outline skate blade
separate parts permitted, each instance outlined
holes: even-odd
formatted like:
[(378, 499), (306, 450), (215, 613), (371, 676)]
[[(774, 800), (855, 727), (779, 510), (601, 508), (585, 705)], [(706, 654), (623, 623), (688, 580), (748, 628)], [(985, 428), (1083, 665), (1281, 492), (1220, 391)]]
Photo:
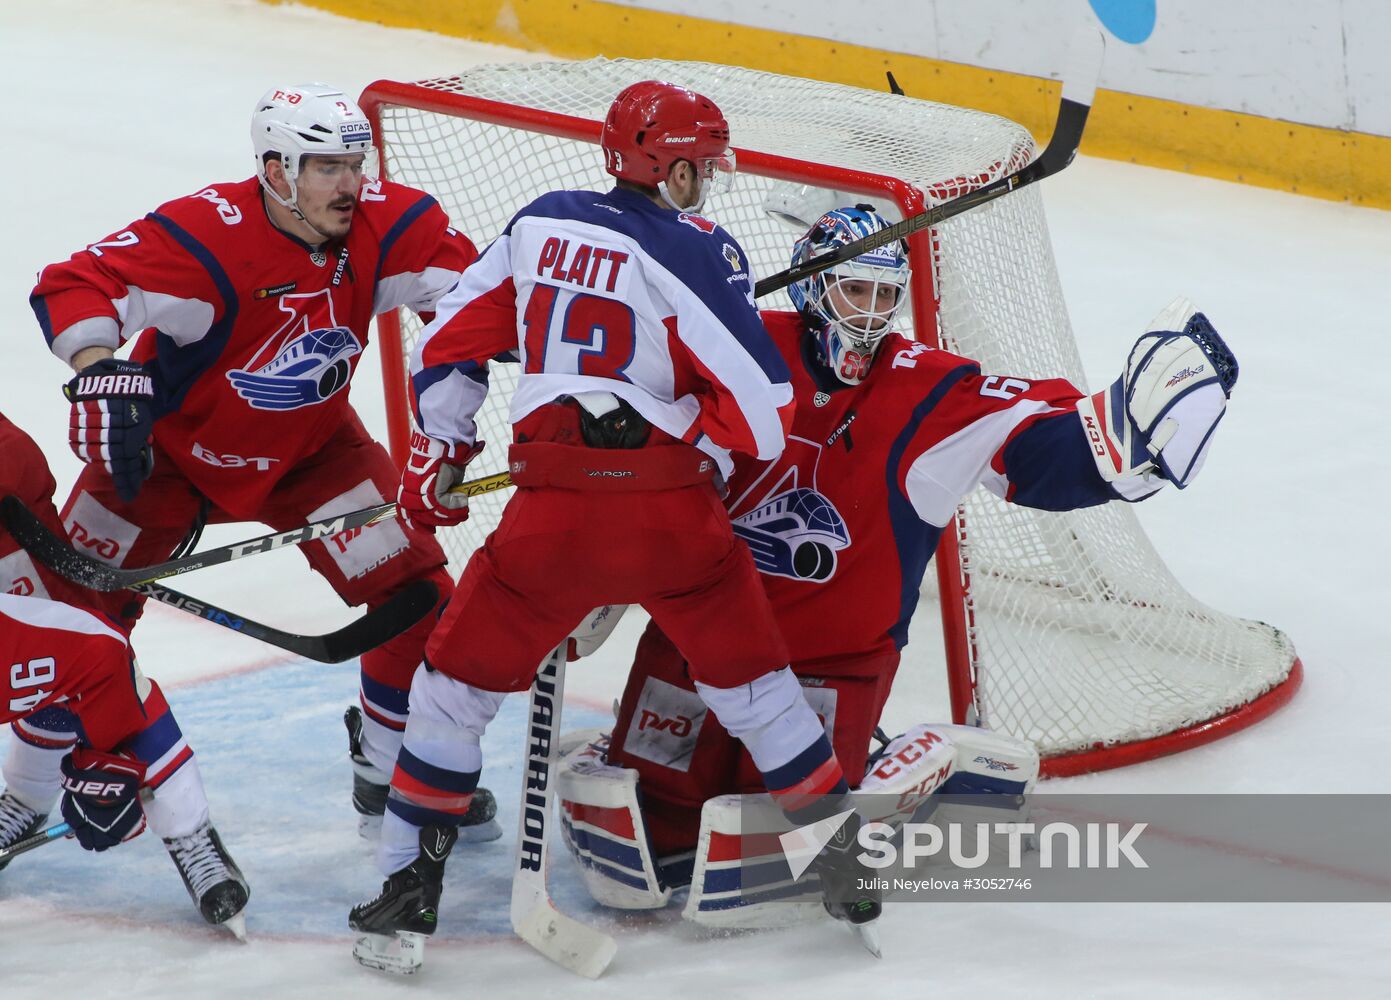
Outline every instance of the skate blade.
[(220, 925), (232, 934), (239, 942), (247, 943), (247, 936), (245, 918), (244, 912), (239, 912), (226, 920)]
[(877, 920), (850, 926), (855, 933), (861, 945), (876, 958), (882, 959), (879, 931)]
[(391, 935), (383, 935), (367, 933), (359, 934), (355, 941), (353, 952), (354, 958), (363, 966), (399, 975), (410, 975), (416, 973), (422, 965), (426, 936), (405, 931)]

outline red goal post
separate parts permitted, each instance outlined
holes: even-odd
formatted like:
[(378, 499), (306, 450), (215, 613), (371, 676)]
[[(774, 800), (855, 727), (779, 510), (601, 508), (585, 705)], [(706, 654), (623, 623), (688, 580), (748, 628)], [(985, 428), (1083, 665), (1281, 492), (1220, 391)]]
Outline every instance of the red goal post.
[[(1122, 766), (1207, 743), (1262, 719), (1289, 700), (1301, 681), (1301, 665), (1287, 637), (1270, 626), (1226, 616), (1195, 601), (1169, 574), (1125, 504), (1055, 515), (1013, 508), (978, 489), (944, 532), (924, 596), (938, 600), (953, 722), (981, 722), (1039, 744), (1045, 775), (1065, 775)], [(1035, 148), (1027, 132), (1009, 121), (969, 110), (711, 64), (602, 60), (479, 67), (458, 76), (412, 83), (382, 81), (369, 86), (360, 100), (375, 128), (383, 174), (436, 195), (456, 226), (483, 246), (523, 204), (547, 190), (596, 187), (604, 182), (597, 145), (603, 113), (618, 89), (641, 78), (674, 79), (712, 97), (727, 114), (736, 143), (740, 181), (732, 203), (722, 199), (712, 214), (742, 242), (759, 276), (785, 267), (794, 233), (771, 218), (765, 204), (776, 184), (804, 184), (892, 204), (900, 218), (975, 188), (1027, 163)], [(1037, 188), (1026, 188), (908, 240), (914, 269), (908, 334), (1001, 371), (1065, 377), (1085, 386), (1055, 271)], [(417, 319), (392, 313), (379, 317), (391, 453), (402, 463), (410, 430), (405, 362), (420, 328)], [(479, 475), (503, 469), (511, 379), (499, 371), (479, 420), (481, 437), (494, 442), (476, 466)], [(495, 523), (505, 497), (480, 500), (469, 523), (440, 535), (457, 569)], [(759, 305), (788, 308), (782, 291)], [(835, 140), (853, 131), (855, 145)]]

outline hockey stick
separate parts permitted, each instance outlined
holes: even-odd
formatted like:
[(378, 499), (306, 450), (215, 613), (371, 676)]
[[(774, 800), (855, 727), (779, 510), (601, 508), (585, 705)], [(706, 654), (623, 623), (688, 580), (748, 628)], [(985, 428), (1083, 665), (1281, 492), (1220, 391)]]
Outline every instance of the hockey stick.
[(428, 580), (417, 580), (391, 596), (387, 601), (336, 631), (319, 635), (303, 635), (285, 632), (233, 613), (213, 604), (152, 583), (141, 583), (127, 588), (158, 602), (311, 660), (326, 663), (339, 663), (362, 655), (406, 631), (427, 615), (439, 600), (438, 589)]
[(14, 857), (40, 847), (57, 839), (64, 837), (72, 832), (71, 826), (65, 822), (61, 822), (55, 825), (39, 831), (17, 842), (6, 848), (0, 848), (0, 865), (6, 864)]
[(596, 979), (603, 973), (617, 952), (616, 942), (606, 934), (557, 910), (546, 888), (547, 837), (552, 818), (552, 806), (562, 710), (566, 646), (563, 642), (543, 661), (532, 684), (530, 694), (527, 751), (523, 770), (521, 806), (510, 910), (512, 928), (520, 938), (552, 961), (584, 977)]
[[(124, 568), (115, 567), (77, 551), (50, 531), (18, 498), (6, 496), (0, 503), (0, 518), (18, 542), (47, 566), (71, 581), (94, 590), (112, 591), (177, 575), (293, 545), (303, 544), (389, 519), (396, 511), (395, 503), (386, 503), (314, 522), (290, 530), (266, 535), (165, 562), (142, 567)], [(509, 472), (503, 472), (456, 485), (451, 491), (472, 497), (512, 486)]]
[(1065, 74), (1061, 102), (1053, 133), (1047, 146), (1041, 154), (1020, 170), (978, 189), (937, 205), (877, 232), (756, 282), (755, 296), (760, 298), (810, 276), (850, 260), (866, 252), (936, 225), (1013, 191), (1059, 172), (1072, 162), (1078, 150), (1100, 73), (1105, 41), (1100, 32), (1087, 28), (1074, 39), (1069, 55), (1071, 63)]

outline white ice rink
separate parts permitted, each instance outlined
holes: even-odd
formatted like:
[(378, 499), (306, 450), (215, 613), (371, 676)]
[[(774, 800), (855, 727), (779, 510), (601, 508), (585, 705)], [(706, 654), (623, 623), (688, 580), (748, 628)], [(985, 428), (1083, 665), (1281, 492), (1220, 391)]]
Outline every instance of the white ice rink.
[[(135, 637), (145, 671), (162, 680), (204, 767), (216, 822), (252, 884), (248, 945), (202, 925), (155, 837), (96, 858), (60, 842), (16, 860), (0, 877), (0, 997), (384, 997), (388, 996), (549, 997), (938, 997), (1391, 997), (1391, 908), (1384, 905), (1164, 905), (987, 903), (895, 906), (883, 920), (884, 961), (868, 959), (840, 927), (713, 938), (670, 916), (602, 920), (619, 938), (620, 956), (600, 983), (578, 981), (506, 934), (506, 880), (497, 876), (512, 834), (474, 864), (461, 851), (448, 872), (442, 930), (421, 976), (402, 982), (362, 970), (351, 960), (346, 910), (379, 886), (368, 852), (354, 836), (340, 714), (357, 689), (355, 669), (304, 664), (190, 617), (153, 607)], [(1139, 516), (1172, 569), (1198, 597), (1226, 611), (1275, 623), (1293, 638), (1307, 670), (1294, 703), (1254, 729), (1206, 748), (1126, 770), (1050, 783), (1051, 791), (1390, 792), (1391, 532), (1379, 510), (1391, 487), (1385, 428), (1387, 371), (1391, 371), (1391, 214), (1084, 157), (1045, 188), (1055, 252), (1090, 381), (1110, 382), (1146, 321), (1179, 292), (1204, 309), (1241, 359), (1242, 381), (1198, 484), (1143, 504)], [(47, 353), (26, 301), (37, 270), (180, 194), (250, 175), (247, 117), (254, 99), (271, 84), (324, 78), (355, 94), (372, 79), (438, 76), (475, 62), (531, 60), (536, 56), (242, 0), (8, 0), (0, 5), (0, 86), (9, 123), (0, 248), (0, 409), (40, 441), (65, 493), (79, 466), (66, 447), (65, 369)], [(186, 589), (288, 629), (325, 632), (353, 615), (288, 552), (190, 577)], [(571, 721), (596, 725), (620, 684), (638, 622), (626, 621), (613, 645), (569, 674)], [(945, 690), (936, 646), (910, 645), (887, 724), (945, 718)], [(351, 396), (374, 433), (385, 428), (375, 352), (367, 352)], [(515, 750), (501, 745), (484, 777), (511, 811)], [(565, 905), (584, 906), (566, 857), (555, 871)], [(239, 527), (209, 532), (205, 545), (255, 533)]]

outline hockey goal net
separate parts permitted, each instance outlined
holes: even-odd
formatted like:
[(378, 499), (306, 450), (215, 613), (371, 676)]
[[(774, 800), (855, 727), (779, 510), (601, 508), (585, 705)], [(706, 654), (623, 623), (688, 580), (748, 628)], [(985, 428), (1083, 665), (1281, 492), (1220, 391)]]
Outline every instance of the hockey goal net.
[[(1058, 515), (1009, 506), (981, 489), (968, 498), (942, 539), (923, 599), (939, 603), (953, 716), (1035, 741), (1045, 758), (1044, 774), (1068, 774), (1119, 766), (1204, 743), (1265, 716), (1293, 696), (1301, 669), (1289, 638), (1271, 626), (1222, 614), (1191, 597), (1166, 568), (1125, 503)], [(978, 187), (1027, 163), (1036, 149), (1028, 131), (1008, 120), (968, 109), (713, 64), (595, 59), (587, 62), (483, 66), (452, 77), (409, 83), (378, 82), (365, 91), (362, 104), (377, 125), (384, 175), (435, 194), (456, 226), (483, 247), (531, 198), (561, 188), (606, 190), (611, 185), (596, 146), (603, 117), (620, 88), (644, 78), (675, 81), (714, 98), (730, 122), (740, 166), (736, 190), (711, 205), (711, 215), (740, 239), (759, 277), (785, 268), (795, 232), (765, 209), (771, 198), (804, 184), (867, 198), (899, 218)], [(1053, 261), (1039, 190), (1029, 186), (910, 239), (914, 275), (905, 333), (980, 361), (984, 370), (1085, 381)], [(404, 363), (421, 329), (418, 319), (384, 315), (380, 327), (393, 453), (403, 459), (408, 432)], [(493, 444), (470, 469), (481, 475), (505, 469), (508, 401), (516, 379), (511, 366), (495, 364), (488, 401), (479, 417), (480, 437)], [(469, 522), (441, 536), (457, 572), (496, 521), (507, 495), (476, 499)], [(762, 308), (791, 309), (785, 291), (759, 301)]]

